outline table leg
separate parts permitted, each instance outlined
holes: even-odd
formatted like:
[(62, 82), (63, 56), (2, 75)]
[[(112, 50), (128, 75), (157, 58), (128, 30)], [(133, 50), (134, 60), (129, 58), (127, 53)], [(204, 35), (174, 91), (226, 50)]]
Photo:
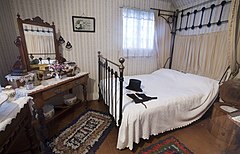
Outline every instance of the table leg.
[(85, 84), (81, 86), (83, 86), (83, 94), (84, 100), (82, 101), (86, 104), (85, 105), (86, 110), (88, 108), (87, 105), (87, 86)]
[[(28, 123), (26, 127), (26, 135), (29, 141), (30, 141), (30, 145), (31, 153), (33, 154), (40, 153), (40, 149), (39, 145), (38, 147), (39, 143), (35, 135), (35, 133), (31, 124), (31, 118), (30, 118), (26, 121), (29, 121), (26, 123)], [(28, 116), (31, 117), (31, 115)]]
[(39, 124), (39, 131), (38, 129), (39, 133), (39, 136), (41, 141), (45, 142), (45, 140), (46, 140), (48, 136), (48, 132), (46, 127), (45, 118), (43, 113), (43, 109), (41, 108), (37, 108), (36, 111), (37, 109), (36, 113), (37, 111), (37, 116)]
[(83, 85), (83, 91), (84, 101), (87, 101), (87, 90), (86, 85)]

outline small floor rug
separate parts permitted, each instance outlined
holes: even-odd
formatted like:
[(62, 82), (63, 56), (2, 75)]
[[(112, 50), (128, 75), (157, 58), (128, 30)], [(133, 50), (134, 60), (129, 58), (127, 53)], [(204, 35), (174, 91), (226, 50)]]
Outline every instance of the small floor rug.
[(179, 141), (173, 136), (171, 136), (167, 138), (167, 139), (159, 141), (159, 142), (152, 145), (146, 148), (145, 148), (138, 153), (141, 154), (193, 154), (186, 146)]
[(70, 153), (73, 154), (81, 154), (94, 153), (98, 148), (112, 128), (113, 124), (111, 116), (101, 113), (97, 111), (93, 111), (91, 110), (81, 115), (76, 119), (66, 128), (58, 135), (49, 140), (47, 144), (48, 148), (51, 153), (54, 153), (59, 154), (57, 153), (66, 154)]

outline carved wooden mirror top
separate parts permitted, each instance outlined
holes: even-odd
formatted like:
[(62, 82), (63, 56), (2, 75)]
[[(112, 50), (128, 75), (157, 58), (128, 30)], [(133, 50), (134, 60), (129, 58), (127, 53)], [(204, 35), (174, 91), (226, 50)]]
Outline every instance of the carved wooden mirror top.
[(60, 56), (58, 48), (58, 43), (56, 37), (55, 27), (54, 23), (50, 24), (41, 19), (38, 15), (37, 17), (30, 19), (24, 19), (24, 20), (20, 18), (20, 15), (16, 15), (18, 16), (17, 20), (19, 29), (19, 31), (21, 38), (22, 46), (20, 50), (20, 55), (22, 59), (23, 63), (26, 67), (28, 71), (30, 70), (39, 68), (39, 66), (49, 64), (56, 60), (60, 60)]

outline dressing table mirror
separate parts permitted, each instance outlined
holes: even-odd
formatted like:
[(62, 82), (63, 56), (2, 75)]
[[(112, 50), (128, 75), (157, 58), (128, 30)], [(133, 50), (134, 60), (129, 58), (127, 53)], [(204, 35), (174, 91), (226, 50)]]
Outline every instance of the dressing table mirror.
[(41, 19), (38, 15), (37, 17), (30, 19), (21, 19), (19, 13), (17, 16), (17, 20), (20, 36), (21, 45), (17, 47), (19, 47), (21, 59), (23, 63), (27, 69), (27, 71), (29, 71), (43, 67), (47, 66), (47, 65), (52, 63), (56, 60), (60, 61), (61, 55), (60, 57), (58, 46), (58, 42), (56, 38), (55, 26), (54, 23), (50, 24)]

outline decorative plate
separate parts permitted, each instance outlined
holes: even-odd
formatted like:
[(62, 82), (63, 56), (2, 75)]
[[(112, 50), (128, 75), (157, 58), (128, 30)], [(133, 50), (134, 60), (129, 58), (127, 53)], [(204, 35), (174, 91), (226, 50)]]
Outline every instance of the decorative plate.
[(4, 93), (0, 93), (0, 106), (8, 99), (8, 95)]

